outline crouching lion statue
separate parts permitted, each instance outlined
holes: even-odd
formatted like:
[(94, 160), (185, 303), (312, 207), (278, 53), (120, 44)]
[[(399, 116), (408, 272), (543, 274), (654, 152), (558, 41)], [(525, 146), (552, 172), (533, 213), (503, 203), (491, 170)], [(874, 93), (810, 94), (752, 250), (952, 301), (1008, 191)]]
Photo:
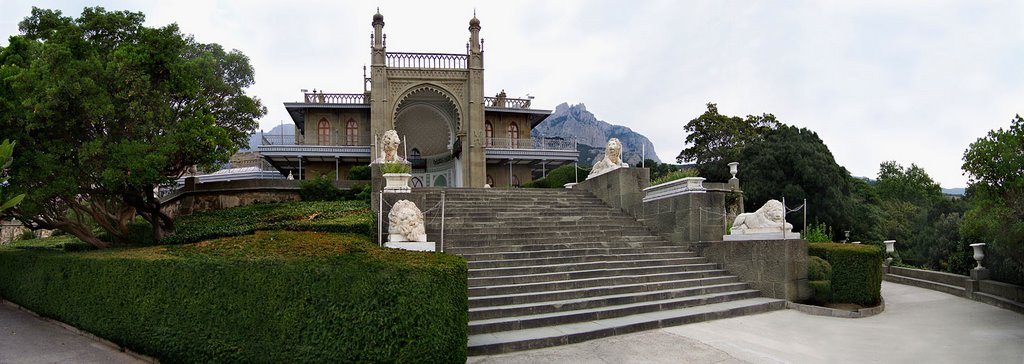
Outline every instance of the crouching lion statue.
[(417, 207), (413, 202), (406, 200), (400, 200), (395, 203), (388, 215), (389, 221), (389, 242), (427, 242), (426, 238), (423, 213)]
[(731, 234), (742, 234), (772, 232), (780, 232), (780, 228), (784, 224), (785, 232), (792, 232), (792, 225), (784, 222), (785, 208), (781, 202), (773, 199), (768, 201), (760, 208), (752, 213), (744, 213), (737, 216), (734, 221)]

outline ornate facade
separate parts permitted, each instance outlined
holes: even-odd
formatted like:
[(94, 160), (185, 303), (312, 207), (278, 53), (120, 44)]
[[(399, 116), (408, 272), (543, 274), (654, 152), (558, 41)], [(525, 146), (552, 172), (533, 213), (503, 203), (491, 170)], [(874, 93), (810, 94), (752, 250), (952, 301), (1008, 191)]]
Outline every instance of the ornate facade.
[(395, 129), (404, 140), (399, 153), (413, 164), (413, 187), (430, 186), (482, 187), (486, 184), (497, 187), (518, 185), (530, 181), (535, 173), (576, 161), (578, 154), (571, 142), (560, 140), (532, 140), (530, 130), (551, 114), (550, 110), (532, 109), (530, 99), (507, 98), (503, 90), (494, 97), (484, 97), (484, 52), (480, 35), (480, 21), (474, 16), (469, 23), (470, 36), (466, 54), (417, 53), (387, 52), (383, 15), (373, 15), (370, 76), (365, 78), (363, 93), (343, 94), (305, 91), (303, 101), (284, 103), (297, 129), (293, 144), (260, 145), (260, 152), (267, 161), (283, 174), (302, 179), (323, 177), (344, 180), (352, 166), (368, 164), (379, 152), (376, 145), (385, 130)]

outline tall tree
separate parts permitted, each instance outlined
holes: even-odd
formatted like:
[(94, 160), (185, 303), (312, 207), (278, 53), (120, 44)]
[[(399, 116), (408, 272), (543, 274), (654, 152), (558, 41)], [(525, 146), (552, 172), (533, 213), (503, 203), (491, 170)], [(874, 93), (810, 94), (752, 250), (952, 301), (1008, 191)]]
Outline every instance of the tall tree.
[(940, 225), (944, 226), (959, 222), (959, 213), (951, 211), (952, 205), (946, 202), (939, 185), (921, 168), (914, 164), (909, 167), (905, 167), (893, 161), (887, 161), (880, 164), (877, 182), (875, 187), (880, 199), (880, 206), (883, 213), (880, 229), (885, 238), (896, 240), (900, 247), (900, 255), (905, 262), (939, 269), (939, 263), (945, 256), (936, 248), (941, 231), (936, 230), (936, 225), (943, 214), (953, 214), (946, 217)]
[[(767, 200), (786, 198), (788, 206), (795, 209), (805, 198), (808, 203), (808, 223), (820, 222), (832, 227), (834, 231), (850, 230), (852, 211), (850, 186), (851, 178), (848, 171), (836, 163), (832, 154), (816, 133), (807, 129), (790, 126), (781, 126), (766, 133), (763, 139), (755, 141), (744, 148), (740, 156), (743, 177), (741, 181), (745, 197), (745, 208), (749, 211), (761, 207)], [(795, 226), (802, 224), (802, 220), (791, 214), (787, 220)]]
[(1009, 129), (1000, 128), (989, 132), (986, 136), (978, 139), (965, 151), (962, 168), (969, 177), (968, 198), (971, 202), (971, 209), (967, 212), (964, 224), (964, 234), (976, 237), (989, 244), (994, 256), (1006, 260), (1006, 264), (999, 264), (1007, 269), (1000, 274), (1016, 283), (1024, 283), (1024, 152), (1024, 118), (1017, 114), (1011, 121)]
[(772, 114), (764, 114), (760, 116), (748, 115), (745, 119), (735, 116), (726, 116), (719, 113), (716, 104), (707, 103), (707, 110), (701, 115), (685, 124), (684, 129), (688, 134), (685, 140), (687, 147), (683, 149), (677, 158), (677, 163), (685, 163), (692, 162), (696, 163), (699, 175), (711, 181), (724, 181), (731, 178), (727, 164), (738, 160), (745, 146), (762, 139), (765, 134), (781, 125)]
[(160, 184), (175, 180), (192, 165), (207, 166), (227, 160), (239, 147), (247, 145), (247, 137), (266, 110), (258, 100), (245, 94), (245, 88), (253, 84), (253, 70), (245, 56), (237, 51), (226, 52), (217, 44), (202, 44), (181, 33), (175, 24), (157, 28), (144, 27), (144, 14), (130, 12), (109, 12), (100, 7), (84, 9), (79, 18), (64, 17), (60, 11), (33, 8), (31, 15), (19, 24), (21, 35), (11, 37), (9, 46), (0, 50), (0, 132), (20, 143), (13, 173), (16, 183), (12, 187), (29, 194), (15, 212), (21, 220), (35, 227), (62, 229), (97, 247), (109, 245), (93, 236), (88, 223), (96, 223), (116, 240), (127, 237), (127, 224), (138, 214), (153, 225), (156, 239), (174, 232), (173, 220), (163, 213), (153, 190)]
[(24, 194), (9, 196), (10, 193), (6, 191), (7, 189), (9, 179), (7, 169), (12, 163), (12, 158), (14, 146), (14, 143), (8, 140), (4, 140), (0, 145), (0, 218), (2, 218), (4, 211), (13, 207), (20, 203), (25, 196)]

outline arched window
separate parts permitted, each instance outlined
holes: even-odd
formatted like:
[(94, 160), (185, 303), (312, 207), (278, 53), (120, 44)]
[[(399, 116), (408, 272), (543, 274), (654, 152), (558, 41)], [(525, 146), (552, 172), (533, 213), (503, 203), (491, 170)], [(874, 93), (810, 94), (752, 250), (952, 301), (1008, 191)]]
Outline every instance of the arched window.
[(330, 145), (330, 124), (326, 118), (321, 118), (318, 124), (318, 129), (317, 133), (318, 137), (318, 145)]
[(418, 177), (413, 177), (411, 181), (412, 187), (423, 187), (423, 180)]
[(351, 119), (347, 121), (346, 130), (346, 145), (358, 145), (359, 141), (359, 136), (358, 123)]
[(494, 181), (492, 176), (491, 175), (487, 175), (486, 178), (486, 184), (490, 187), (494, 187)]
[(517, 176), (513, 174), (511, 179), (512, 181), (512, 187), (516, 188), (520, 187), (520, 182)]
[(485, 147), (489, 147), (493, 146), (493, 141), (492, 139), (494, 138), (493, 131), (493, 127), (490, 121), (485, 121)]
[(510, 140), (510, 148), (518, 148), (519, 130), (518, 126), (515, 122), (511, 122), (508, 127), (507, 131), (508, 135), (508, 139)]

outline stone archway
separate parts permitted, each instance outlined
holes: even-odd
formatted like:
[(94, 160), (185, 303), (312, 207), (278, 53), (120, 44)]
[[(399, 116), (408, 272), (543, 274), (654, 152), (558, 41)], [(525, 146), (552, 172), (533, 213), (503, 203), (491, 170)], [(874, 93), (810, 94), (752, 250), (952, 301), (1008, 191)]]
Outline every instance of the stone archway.
[(425, 174), (445, 176), (445, 180), (455, 182), (460, 181), (460, 161), (452, 157), (452, 151), (462, 120), (460, 109), (448, 92), (429, 84), (425, 84), (409, 89), (397, 104), (394, 116), (394, 128), (404, 139), (408, 150), (417, 149), (426, 164)]

